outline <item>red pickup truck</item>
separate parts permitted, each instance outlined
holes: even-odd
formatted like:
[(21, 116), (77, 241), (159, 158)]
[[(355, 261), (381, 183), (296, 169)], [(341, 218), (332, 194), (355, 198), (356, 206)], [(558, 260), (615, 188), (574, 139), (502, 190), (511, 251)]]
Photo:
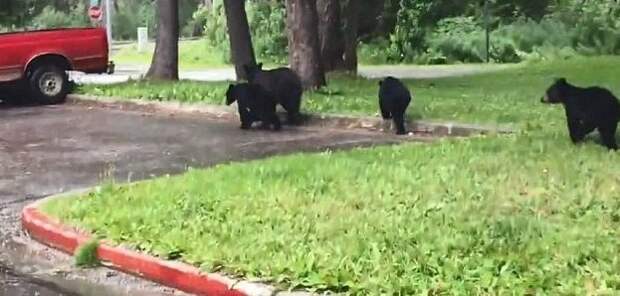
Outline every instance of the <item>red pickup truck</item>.
[(105, 29), (99, 28), (77, 28), (75, 29), (62, 29), (9, 33), (0, 34), (0, 100), (11, 101), (22, 103), (56, 104), (63, 102), (70, 90), (70, 84), (67, 71), (75, 71), (89, 73), (112, 73), (114, 69), (113, 63), (109, 62), (108, 43)]

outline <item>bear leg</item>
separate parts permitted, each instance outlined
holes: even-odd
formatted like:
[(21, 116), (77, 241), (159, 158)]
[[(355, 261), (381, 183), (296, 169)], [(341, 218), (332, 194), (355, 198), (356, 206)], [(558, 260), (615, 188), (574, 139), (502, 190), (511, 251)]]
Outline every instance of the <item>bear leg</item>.
[(394, 123), (396, 127), (396, 134), (399, 135), (403, 135), (407, 133), (404, 124), (404, 114), (400, 113), (398, 114), (393, 114), (393, 117)]
[(567, 123), (568, 123), (568, 127), (569, 133), (571, 140), (574, 144), (576, 144), (584, 140), (586, 134), (585, 133), (582, 124), (576, 119), (569, 119)]
[(390, 111), (388, 109), (386, 105), (383, 101), (384, 100), (380, 100), (380, 104), (379, 104), (381, 115), (384, 120), (391, 119), (392, 119), (392, 115)]
[(282, 107), (286, 110), (287, 114), (287, 124), (293, 125), (297, 125), (299, 123), (300, 107), (301, 102), (299, 99), (295, 98), (286, 98), (284, 102), (281, 102)]
[(272, 115), (270, 122), (273, 124), (273, 127), (275, 131), (280, 131), (281, 129), (281, 122), (279, 118), (275, 112)]
[(612, 126), (603, 128), (599, 128), (599, 132), (601, 136), (603, 144), (608, 148), (613, 150), (617, 150), (618, 148), (615, 137), (617, 127), (618, 126), (614, 125)]
[(293, 125), (297, 125), (299, 121), (299, 113), (297, 112), (291, 111), (287, 111), (287, 124)]
[(270, 129), (270, 122), (265, 120), (261, 121), (261, 123), (259, 127), (259, 129), (263, 130), (267, 130)]
[(254, 116), (248, 109), (243, 107), (239, 107), (239, 113), (241, 124), (240, 128), (245, 130), (246, 129), (250, 129), (252, 125), (252, 124), (255, 120)]
[(250, 121), (242, 121), (240, 128), (241, 129), (246, 130), (251, 128), (252, 124), (252, 122)]

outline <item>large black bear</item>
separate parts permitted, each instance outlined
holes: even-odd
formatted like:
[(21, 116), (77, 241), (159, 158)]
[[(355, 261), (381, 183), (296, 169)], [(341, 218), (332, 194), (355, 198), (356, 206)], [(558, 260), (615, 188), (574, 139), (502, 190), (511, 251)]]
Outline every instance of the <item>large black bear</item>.
[(379, 92), (379, 105), (382, 116), (384, 120), (393, 119), (396, 129), (396, 134), (401, 135), (406, 134), (406, 130), (404, 124), (404, 119), (406, 111), (411, 101), (411, 94), (408, 88), (398, 79), (390, 76), (379, 82), (380, 87)]
[(301, 81), (297, 74), (290, 69), (285, 67), (269, 70), (262, 70), (262, 62), (255, 66), (243, 65), (250, 83), (257, 84), (261, 86), (273, 96), (277, 101), (287, 112), (287, 122), (291, 124), (297, 124), (299, 120), (300, 109), (303, 92)]
[(618, 122), (620, 119), (620, 104), (615, 96), (607, 89), (596, 87), (581, 88), (569, 84), (565, 78), (561, 78), (556, 80), (554, 84), (548, 88), (540, 102), (551, 104), (562, 104), (565, 109), (570, 137), (573, 143), (577, 143), (583, 141), (586, 135), (597, 129), (601, 136), (603, 144), (610, 149), (617, 150), (617, 146), (615, 136)]
[(260, 86), (247, 83), (242, 83), (236, 85), (230, 84), (226, 94), (226, 104), (230, 106), (233, 102), (237, 101), (239, 115), (241, 122), (241, 129), (247, 129), (251, 128), (253, 122), (261, 121), (261, 128), (270, 128), (271, 125), (277, 131), (281, 129), (281, 123), (276, 113), (276, 100)]

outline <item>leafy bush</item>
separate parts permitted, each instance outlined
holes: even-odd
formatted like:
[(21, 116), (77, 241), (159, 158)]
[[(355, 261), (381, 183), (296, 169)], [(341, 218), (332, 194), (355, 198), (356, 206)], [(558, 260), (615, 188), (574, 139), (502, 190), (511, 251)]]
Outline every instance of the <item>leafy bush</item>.
[(209, 9), (205, 6), (201, 4), (193, 14), (191, 20), (189, 20), (187, 25), (183, 29), (182, 35), (187, 36), (202, 36), (204, 33), (204, 29), (208, 19), (210, 13)]
[(575, 24), (575, 35), (574, 40), (575, 46), (583, 52), (594, 54), (616, 54), (620, 53), (620, 4), (610, 0), (602, 1), (585, 1), (584, 5), (575, 4), (572, 8), (577, 14), (581, 15)]
[(222, 3), (214, 3), (212, 10), (208, 13), (210, 14), (207, 18), (204, 30), (204, 35), (209, 45), (218, 50), (221, 55), (221, 60), (229, 63), (231, 62), (230, 47), (230, 43), (228, 37), (226, 18), (224, 8)]
[(484, 34), (484, 30), (470, 17), (460, 17), (456, 18), (451, 18), (440, 21), (435, 31), (427, 36), (427, 40), (429, 48), (427, 52), (431, 58), (427, 61), (431, 63), (441, 63), (446, 62), (450, 63), (458, 61), (469, 62), (480, 62), (484, 61), (486, 56)]
[[(486, 37), (484, 28), (480, 25), (471, 17), (457, 17), (444, 19), (439, 22), (435, 31), (426, 37), (429, 48), (425, 54), (417, 60), (430, 64), (462, 62), (477, 63), (486, 61)], [(499, 62), (519, 62), (520, 58), (512, 40), (495, 32), (491, 35), (492, 41), (489, 54), (492, 61)]]
[(32, 22), (32, 26), (37, 29), (50, 29), (54, 28), (77, 27), (87, 26), (90, 22), (86, 13), (86, 7), (81, 3), (72, 8), (71, 12), (67, 13), (57, 10), (51, 6), (46, 6), (39, 15), (34, 18)]
[[(251, 32), (254, 49), (258, 59), (268, 62), (275, 63), (284, 63), (287, 59), (287, 53), (288, 41), (285, 26), (285, 7), (283, 2), (261, 1), (252, 1), (246, 3), (246, 9)], [(210, 45), (220, 50), (223, 56), (223, 60), (230, 62), (230, 46), (228, 37), (226, 17), (223, 4), (215, 2), (210, 16), (206, 18), (206, 23), (204, 33)]]
[(361, 63), (365, 64), (374, 65), (387, 64), (393, 61), (387, 51), (390, 47), (390, 41), (384, 38), (378, 38), (366, 43), (360, 43), (358, 47), (358, 58)]
[(391, 59), (398, 61), (410, 61), (425, 45), (424, 41), (425, 29), (421, 23), (421, 19), (424, 14), (430, 10), (432, 3), (429, 1), (418, 1), (404, 0), (400, 2), (400, 8), (397, 14), (397, 19), (394, 31), (390, 36), (391, 46), (388, 52)]
[[(491, 48), (491, 58), (497, 62), (514, 62), (530, 58), (551, 58), (556, 55), (569, 56), (576, 53), (589, 55), (604, 54), (618, 54), (620, 50), (620, 6), (615, 0), (590, 0), (540, 1), (500, 1), (493, 2), (491, 10), (493, 14)], [(384, 53), (389, 61), (433, 63), (476, 62), (484, 60), (484, 28), (473, 20), (482, 20), (482, 7), (473, 1), (461, 1), (460, 6), (445, 10), (447, 1), (423, 1), (401, 0), (396, 25), (390, 37), (389, 47)], [(459, 15), (451, 18), (450, 13)], [(552, 55), (547, 57), (541, 55)]]
[(119, 8), (113, 16), (113, 21), (114, 27), (113, 29), (114, 39), (119, 40), (133, 40), (137, 38), (137, 28), (145, 26), (148, 27), (148, 33), (150, 38), (156, 38), (156, 27), (157, 22), (155, 8), (150, 5), (144, 5), (137, 2), (126, 1), (122, 1), (118, 3)]
[(276, 63), (285, 63), (288, 55), (288, 42), (286, 30), (286, 9), (283, 1), (273, 2), (275, 1), (253, 1), (248, 3), (247, 11), (252, 35), (254, 48), (257, 56), (264, 61)]

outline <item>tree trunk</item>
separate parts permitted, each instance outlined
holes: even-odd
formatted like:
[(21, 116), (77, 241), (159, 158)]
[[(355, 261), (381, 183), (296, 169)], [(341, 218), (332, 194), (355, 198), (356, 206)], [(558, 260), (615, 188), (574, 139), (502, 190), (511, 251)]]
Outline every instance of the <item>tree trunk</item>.
[(319, 22), (318, 27), (321, 55), (322, 60), (325, 72), (329, 72), (337, 69), (339, 65), (343, 64), (344, 42), (344, 37), (341, 30), (340, 7), (340, 0), (317, 0), (316, 3)]
[(242, 65), (255, 65), (256, 63), (249, 26), (245, 9), (245, 0), (224, 0), (224, 6), (226, 15), (230, 44), (232, 58), (235, 68), (237, 80), (244, 80), (248, 78)]
[(155, 51), (149, 71), (147, 73), (147, 78), (163, 80), (178, 80), (178, 47), (179, 31), (178, 0), (157, 0), (158, 16), (158, 21), (156, 45)]
[(342, 8), (343, 14), (342, 12), (344, 38), (345, 48), (344, 47), (343, 61), (341, 69), (355, 73), (357, 73), (358, 60), (357, 55), (359, 20), (360, 5), (359, 0), (346, 0)]
[(300, 76), (304, 89), (315, 89), (320, 87), (326, 85), (325, 75), (321, 58), (320, 46), (318, 34), (318, 19), (315, 0), (287, 0), (286, 4), (288, 33), (289, 53), (289, 61), (293, 70)]

